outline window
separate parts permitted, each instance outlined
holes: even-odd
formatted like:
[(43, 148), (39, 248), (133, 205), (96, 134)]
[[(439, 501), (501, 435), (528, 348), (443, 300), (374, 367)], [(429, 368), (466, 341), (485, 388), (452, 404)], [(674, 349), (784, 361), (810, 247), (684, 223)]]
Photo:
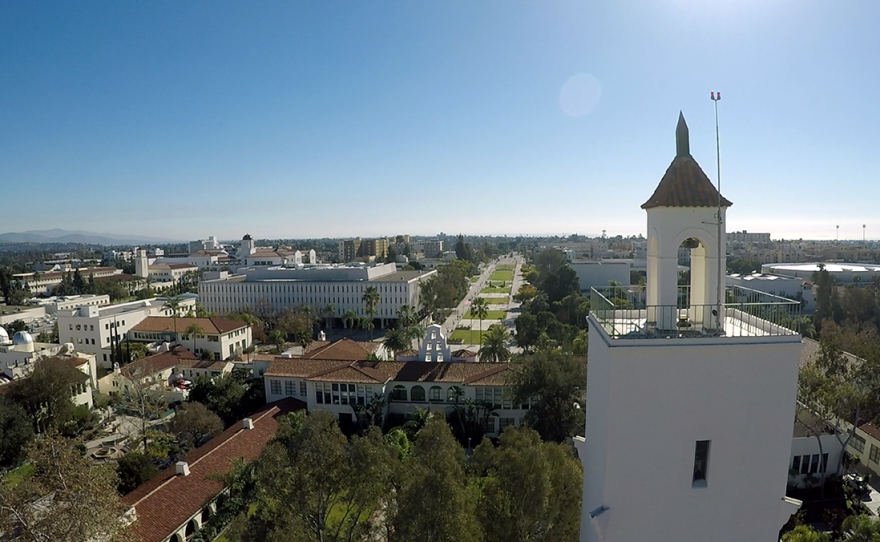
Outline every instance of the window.
[(849, 446), (860, 453), (864, 453), (865, 445), (866, 442), (865, 439), (857, 434), (854, 434), (849, 444)]
[(442, 401), (442, 388), (439, 386), (432, 386), (429, 390), (429, 401), (433, 402), (438, 401)]
[(305, 397), (307, 394), (307, 386), (305, 381), (300, 381), (299, 385), (300, 391), (300, 396)]
[(696, 441), (693, 475), (693, 487), (706, 487), (707, 479), (707, 473), (709, 456), (710, 440), (703, 440), (701, 441)]
[(425, 391), (423, 387), (418, 385), (412, 387), (410, 391), (410, 395), (411, 401), (416, 402), (425, 402)]
[(407, 401), (407, 391), (405, 387), (401, 385), (395, 385), (392, 391), (392, 400), (403, 401)]
[(503, 432), (504, 428), (510, 426), (515, 426), (515, 419), (513, 418), (500, 418), (499, 421), (499, 433)]
[(270, 380), (270, 391), (272, 394), (279, 395), (281, 394), (281, 382), (278, 380)]
[(285, 383), (285, 393), (287, 396), (291, 396), (295, 395), (295, 382), (290, 380), (286, 380)]
[(813, 454), (810, 458), (810, 462), (809, 473), (812, 474), (817, 473), (819, 469), (820, 458), (819, 454)]
[(427, 362), (431, 362), (432, 360), (432, 356), (430, 353), (426, 353), (425, 357), (425, 361)]
[(871, 444), (870, 452), (869, 457), (870, 461), (876, 464), (880, 464), (880, 448), (873, 444)]

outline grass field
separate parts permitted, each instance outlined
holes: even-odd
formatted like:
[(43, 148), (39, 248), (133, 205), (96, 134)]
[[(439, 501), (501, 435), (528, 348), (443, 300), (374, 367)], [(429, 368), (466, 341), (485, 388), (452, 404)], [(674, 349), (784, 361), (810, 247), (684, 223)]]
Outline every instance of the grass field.
[(477, 329), (472, 330), (455, 330), (449, 338), (453, 340), (462, 340), (466, 344), (480, 344), (481, 334), (487, 334), (486, 329), (481, 332)]
[(507, 271), (513, 271), (515, 268), (515, 266), (511, 264), (500, 264), (496, 266), (496, 270)]
[(488, 288), (483, 288), (479, 293), (485, 293), (506, 294), (510, 294), (511, 288), (490, 287)]
[[(484, 320), (500, 320), (504, 319), (506, 315), (506, 311), (493, 310), (489, 310)], [(470, 312), (472, 311), (468, 311), (463, 318), (464, 319), (478, 320), (479, 319)]]
[(474, 276), (476, 277), (471, 277), (470, 280), (471, 283), (476, 283), (479, 279), (480, 277), (478, 276)]
[(505, 281), (512, 281), (514, 275), (513, 271), (503, 270), (496, 270), (490, 275), (490, 280)]
[(493, 305), (508, 305), (509, 297), (494, 297), (496, 298), (488, 297), (482, 297), (479, 299), (485, 299), (488, 304)]

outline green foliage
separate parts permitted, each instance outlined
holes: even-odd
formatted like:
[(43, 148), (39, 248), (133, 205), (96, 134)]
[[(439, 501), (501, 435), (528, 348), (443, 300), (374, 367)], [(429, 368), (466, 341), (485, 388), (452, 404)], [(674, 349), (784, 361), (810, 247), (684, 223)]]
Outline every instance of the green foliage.
[(847, 533), (846, 542), (877, 542), (880, 538), (880, 519), (867, 515), (849, 516), (843, 523), (843, 531)]
[(827, 534), (823, 533), (817, 532), (810, 527), (803, 525), (799, 525), (792, 530), (784, 534), (781, 539), (781, 542), (830, 542), (830, 539)]
[(522, 284), (517, 293), (513, 297), (514, 300), (520, 303), (524, 303), (529, 301), (534, 298), (537, 293), (537, 289), (533, 286), (529, 284)]
[(728, 273), (733, 273), (746, 275), (761, 271), (761, 264), (760, 260), (749, 260), (741, 258), (738, 258), (727, 262), (727, 269)]
[(396, 354), (411, 347), (411, 344), (404, 329), (398, 327), (387, 331), (382, 341), (387, 350), (391, 350), (396, 358)]
[(119, 480), (118, 487), (118, 491), (122, 496), (132, 491), (159, 473), (152, 458), (140, 451), (131, 451), (118, 460), (116, 468)]
[(413, 454), (402, 474), (396, 501), (397, 507), (390, 518), (396, 542), (421, 542), (428, 540), (439, 542), (476, 542), (482, 539), (481, 530), (476, 517), (476, 509), (472, 491), (468, 486), (463, 465), (464, 454), (462, 449), (453, 437), (448, 425), (440, 418), (431, 417), (419, 433), (413, 447)]
[(432, 313), (438, 309), (456, 307), (466, 295), (469, 288), (469, 278), (473, 273), (474, 265), (468, 261), (455, 260), (439, 268), (436, 274), (423, 283), (420, 294), (424, 308), (427, 312)]
[(500, 435), (497, 449), (487, 440), (476, 448), (473, 457), (473, 465), (481, 493), (476, 513), (484, 532), (484, 540), (512, 542), (536, 542), (577, 541), (580, 528), (581, 485), (582, 469), (579, 461), (572, 456), (571, 448), (564, 445), (543, 442), (534, 430), (509, 427)]
[(502, 325), (498, 324), (492, 324), (482, 338), (482, 345), (479, 352), (479, 360), (489, 362), (504, 362), (509, 360), (511, 356), (507, 346), (509, 335), (506, 328)]
[(508, 383), (513, 389), (515, 404), (523, 404), (531, 400), (531, 407), (526, 415), (526, 422), (539, 433), (544, 440), (561, 442), (566, 438), (578, 434), (584, 427), (585, 392), (586, 386), (586, 364), (583, 358), (566, 355), (554, 350), (540, 350), (511, 363), (511, 369), (508, 373)]
[(190, 401), (180, 406), (176, 411), (175, 415), (168, 423), (168, 431), (176, 436), (180, 445), (185, 449), (189, 449), (200, 446), (224, 430), (224, 424), (220, 417), (209, 409), (202, 403)]
[(0, 396), (0, 470), (18, 466), (23, 459), (25, 446), (32, 439), (34, 432), (30, 420), (25, 410), (19, 404)]
[(26, 378), (19, 379), (8, 385), (11, 389), (6, 393), (9, 399), (23, 408), (29, 416), (36, 432), (59, 430), (64, 427), (73, 419), (75, 407), (72, 397), (73, 386), (82, 384), (83, 373), (74, 368), (59, 362), (54, 358), (45, 358), (35, 362), (33, 372)]
[(201, 403), (220, 417), (227, 427), (243, 418), (265, 403), (265, 393), (261, 379), (244, 380), (247, 376), (234, 372), (224, 374), (213, 379), (206, 376), (197, 377), (189, 396), (189, 401)]

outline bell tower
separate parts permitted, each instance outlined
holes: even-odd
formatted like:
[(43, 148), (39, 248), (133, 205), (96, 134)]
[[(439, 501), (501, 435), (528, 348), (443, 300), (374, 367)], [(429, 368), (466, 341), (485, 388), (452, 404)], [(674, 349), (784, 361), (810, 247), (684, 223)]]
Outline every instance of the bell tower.
[[(744, 289), (723, 290), (725, 264), (725, 214), (731, 204), (716, 189), (690, 153), (688, 127), (680, 113), (676, 130), (676, 154), (651, 197), (641, 206), (647, 213), (648, 265), (645, 297), (635, 288), (617, 288), (612, 292), (591, 290), (585, 434), (575, 440), (584, 469), (580, 542), (702, 541), (725, 542), (777, 542), (779, 530), (801, 503), (785, 496), (790, 461), (801, 335), (780, 325), (774, 314), (799, 315), (799, 302)], [(690, 257), (690, 283), (679, 285), (679, 256)]]

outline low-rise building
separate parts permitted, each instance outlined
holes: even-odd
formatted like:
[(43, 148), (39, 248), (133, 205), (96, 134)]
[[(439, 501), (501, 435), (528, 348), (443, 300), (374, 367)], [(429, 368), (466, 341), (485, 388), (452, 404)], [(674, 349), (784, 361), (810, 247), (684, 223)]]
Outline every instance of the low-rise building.
[(180, 461), (123, 497), (122, 502), (132, 510), (135, 521), (132, 528), (135, 535), (140, 542), (185, 542), (207, 523), (211, 521), (217, 510), (216, 500), (225, 488), (221, 478), (232, 469), (235, 460), (253, 461), (275, 435), (279, 427), (280, 418), (288, 413), (306, 408), (301, 402), (291, 399), (271, 403), (191, 452)]
[(98, 380), (97, 388), (101, 393), (109, 395), (124, 395), (134, 387), (141, 389), (150, 389), (161, 393), (168, 402), (181, 401), (187, 399), (188, 389), (174, 385), (172, 377), (179, 374), (178, 367), (184, 366), (197, 361), (191, 352), (179, 346), (166, 351), (137, 360), (120, 368), (118, 364), (114, 365), (113, 370)]
[(759, 273), (745, 275), (735, 274), (728, 275), (726, 280), (728, 286), (736, 286), (779, 296), (784, 298), (801, 301), (803, 313), (812, 313), (815, 308), (815, 297), (812, 291), (812, 285), (807, 279), (801, 278)]
[[(138, 342), (151, 343), (158, 345), (162, 343), (192, 345), (192, 352), (199, 357), (208, 352), (213, 360), (222, 360), (239, 354), (251, 345), (252, 339), (250, 326), (244, 322), (216, 317), (205, 318), (191, 317), (181, 317), (147, 316), (127, 331), (127, 339)], [(203, 330), (194, 337), (187, 330), (193, 325)]]
[[(34, 294), (38, 294), (50, 292), (55, 286), (61, 283), (65, 274), (71, 274), (75, 271), (66, 271), (62, 272), (50, 272), (46, 273), (32, 272), (15, 274), (14, 278), (27, 285), (29, 290)], [(121, 274), (122, 270), (112, 267), (86, 267), (78, 269), (84, 280), (96, 279), (108, 277), (115, 275)]]
[[(60, 343), (73, 343), (78, 350), (96, 354), (100, 365), (105, 368), (111, 368), (111, 337), (124, 338), (128, 331), (146, 318), (152, 316), (171, 316), (171, 310), (166, 307), (166, 298), (153, 298), (108, 306), (82, 306), (73, 310), (62, 310), (57, 312)], [(191, 299), (181, 299), (181, 313), (195, 307), (195, 302)]]
[(32, 298), (30, 302), (32, 306), (44, 308), (46, 314), (52, 315), (59, 311), (75, 309), (84, 306), (91, 306), (102, 307), (110, 304), (110, 299), (108, 295), (83, 294), (81, 295), (53, 296), (46, 298)]

